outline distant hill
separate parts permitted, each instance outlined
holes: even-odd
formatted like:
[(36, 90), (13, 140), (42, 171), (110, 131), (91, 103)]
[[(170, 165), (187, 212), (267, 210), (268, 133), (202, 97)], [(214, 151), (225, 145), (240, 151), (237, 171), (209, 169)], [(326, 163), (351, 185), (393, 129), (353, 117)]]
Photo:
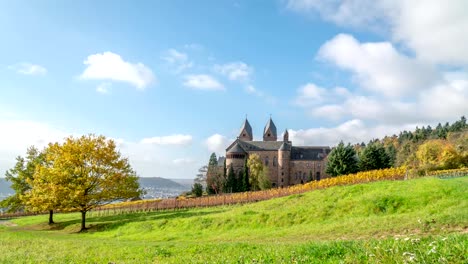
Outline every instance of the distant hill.
[(171, 179), (171, 181), (173, 181), (181, 185), (182, 185), (186, 188), (191, 189), (192, 185), (193, 185), (194, 181), (193, 179)]
[[(185, 180), (180, 183), (172, 180), (159, 177), (142, 177), (139, 178), (140, 186), (148, 193), (143, 197), (146, 199), (173, 197), (177, 196), (181, 193), (190, 190), (192, 184), (185, 184), (192, 180)], [(0, 178), (0, 200), (6, 197), (13, 192), (9, 187), (11, 183), (5, 180), (5, 178)]]
[(4, 178), (0, 178), (0, 200), (6, 197), (13, 192), (10, 188), (11, 183), (5, 180), (7, 179)]
[(139, 180), (141, 186), (146, 187), (154, 187), (164, 189), (178, 189), (185, 190), (186, 188), (187, 187), (174, 181), (169, 179), (158, 177), (140, 177)]
[(144, 199), (149, 199), (162, 198), (175, 197), (179, 195), (183, 192), (188, 191), (191, 189), (190, 185), (188, 186), (169, 179), (158, 177), (139, 177), (140, 186), (147, 192), (143, 198)]

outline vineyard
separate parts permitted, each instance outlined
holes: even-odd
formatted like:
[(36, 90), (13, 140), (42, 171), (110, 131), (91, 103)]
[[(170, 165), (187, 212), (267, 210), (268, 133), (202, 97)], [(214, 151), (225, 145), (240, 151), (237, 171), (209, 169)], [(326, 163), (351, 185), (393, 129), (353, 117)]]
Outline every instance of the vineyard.
[[(404, 167), (386, 169), (369, 171), (329, 178), (300, 185), (296, 185), (284, 188), (280, 188), (258, 191), (207, 196), (196, 198), (187, 198), (183, 197), (163, 199), (134, 201), (111, 204), (96, 208), (88, 213), (92, 216), (100, 216), (139, 212), (146, 212), (162, 210), (173, 210), (200, 207), (209, 207), (213, 206), (249, 203), (287, 196), (330, 187), (364, 183), (387, 180), (402, 180), (408, 177), (406, 168)], [(461, 169), (434, 171), (428, 174), (428, 176), (435, 176), (444, 178), (464, 176), (468, 174), (468, 168)], [(10, 213), (8, 214), (0, 214), (2, 218), (30, 215), (35, 213)]]
[(214, 196), (208, 196), (196, 198), (188, 198), (182, 197), (170, 199), (146, 200), (119, 203), (107, 205), (96, 209), (91, 213), (98, 216), (137, 212), (146, 212), (159, 210), (182, 209), (198, 207), (205, 207), (249, 203), (302, 193), (314, 190), (322, 189), (330, 187), (363, 183), (386, 180), (404, 180), (406, 172), (406, 167), (400, 167), (398, 168), (393, 168), (363, 172), (325, 179), (318, 181), (313, 181), (305, 184), (292, 186), (284, 188), (279, 188), (260, 191), (226, 194)]

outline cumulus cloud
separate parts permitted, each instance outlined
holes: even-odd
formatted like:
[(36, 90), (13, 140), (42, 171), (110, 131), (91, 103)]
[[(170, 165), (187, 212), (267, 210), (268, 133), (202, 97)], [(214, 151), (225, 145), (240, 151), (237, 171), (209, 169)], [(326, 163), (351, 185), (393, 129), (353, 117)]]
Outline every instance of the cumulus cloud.
[(432, 67), (403, 55), (396, 50), (390, 42), (359, 43), (353, 36), (345, 34), (339, 34), (322, 46), (318, 53), (318, 58), (327, 61), (331, 62), (343, 69), (351, 71), (361, 86), (371, 91), (393, 97), (411, 94), (418, 90), (426, 88), (438, 79), (438, 74)]
[(324, 19), (345, 27), (354, 27), (362, 29), (375, 29), (390, 34), (392, 40), (402, 43), (413, 51), (418, 58), (438, 64), (459, 65), (466, 65), (468, 61), (468, 50), (465, 45), (468, 41), (468, 17), (465, 12), (468, 8), (468, 2), (464, 0), (450, 0), (446, 1), (432, 0), (423, 1), (389, 0), (358, 0), (336, 1), (304, 0), (287, 0), (286, 7), (291, 10), (313, 16), (318, 15)]
[(192, 143), (192, 136), (190, 135), (176, 134), (174, 135), (158, 137), (144, 138), (143, 138), (140, 142), (144, 144), (165, 145), (180, 145), (180, 146), (184, 145), (188, 145)]
[[(322, 104), (315, 105), (309, 104), (302, 105), (310, 115), (318, 118), (334, 120), (336, 121), (348, 118), (391, 124), (400, 124), (422, 122), (441, 122), (465, 115), (468, 111), (468, 74), (458, 72), (444, 75), (443, 81), (433, 85), (417, 93), (411, 101), (403, 101), (396, 99), (389, 99), (384, 97), (355, 94), (349, 94), (349, 91), (344, 93), (348, 94), (340, 100), (331, 93), (327, 93)], [(298, 97), (302, 96), (299, 88)], [(338, 89), (334, 89), (335, 93)]]
[(224, 86), (213, 77), (209, 75), (203, 74), (199, 74), (197, 75), (189, 75), (185, 76), (185, 80), (183, 84), (185, 86), (193, 89), (200, 90), (224, 90)]
[(366, 124), (364, 121), (357, 119), (352, 119), (341, 124), (335, 127), (327, 128), (322, 127), (318, 128), (295, 130), (289, 130), (290, 139), (294, 145), (311, 145), (330, 146), (334, 146), (342, 140), (346, 142), (354, 143), (367, 142), (372, 139), (377, 138), (381, 138), (386, 135), (391, 135), (395, 133), (398, 133), (403, 130), (412, 130), (419, 124), (391, 125), (378, 125), (374, 126)]
[(247, 82), (250, 78), (253, 73), (253, 68), (245, 63), (243, 62), (231, 62), (233, 63), (229, 63), (221, 65), (215, 65), (214, 67), (215, 71), (221, 74), (226, 76), (229, 80), (236, 81)]
[(178, 73), (190, 68), (193, 67), (193, 62), (189, 60), (189, 58), (187, 54), (179, 51), (175, 49), (169, 49), (163, 58), (170, 65), (175, 68), (175, 72)]
[(214, 134), (206, 139), (204, 143), (207, 148), (210, 152), (214, 152), (218, 154), (219, 155), (224, 155), (225, 151), (225, 150), (228, 146), (229, 142), (227, 138), (226, 137), (219, 134)]
[(367, 28), (375, 30), (379, 30), (388, 23), (388, 19), (386, 13), (391, 11), (393, 6), (390, 1), (384, 0), (380, 1), (372, 0), (322, 1), (320, 0), (286, 0), (286, 8), (293, 11), (309, 15), (318, 15), (323, 19), (334, 23), (341, 26), (363, 28)]
[(139, 89), (144, 89), (149, 85), (155, 82), (156, 78), (151, 70), (142, 63), (131, 63), (123, 60), (123, 59), (120, 55), (110, 52), (104, 52), (91, 55), (83, 62), (86, 66), (86, 68), (80, 76), (81, 79), (86, 80), (106, 80), (126, 82), (134, 86)]
[(34, 64), (27, 62), (22, 62), (12, 65), (8, 66), (8, 68), (17, 72), (18, 73), (26, 75), (44, 75), (47, 73), (47, 69), (44, 67), (40, 65)]

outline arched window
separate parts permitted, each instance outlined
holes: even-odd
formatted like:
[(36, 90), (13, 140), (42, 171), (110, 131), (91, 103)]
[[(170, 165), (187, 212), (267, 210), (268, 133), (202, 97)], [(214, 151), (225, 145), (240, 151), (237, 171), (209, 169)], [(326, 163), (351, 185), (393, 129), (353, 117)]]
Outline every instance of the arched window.
[(268, 166), (269, 164), (269, 158), (267, 157), (265, 157), (265, 166)]
[(273, 161), (273, 166), (276, 167), (277, 163), (277, 158), (278, 157), (274, 156)]

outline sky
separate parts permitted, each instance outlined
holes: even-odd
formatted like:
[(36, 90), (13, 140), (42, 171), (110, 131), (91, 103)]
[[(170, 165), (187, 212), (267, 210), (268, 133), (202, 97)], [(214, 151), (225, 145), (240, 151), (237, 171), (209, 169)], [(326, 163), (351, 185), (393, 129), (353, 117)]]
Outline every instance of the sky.
[(341, 141), (357, 143), (421, 126), (456, 121), (468, 111), (468, 0), (439, 1), (369, 0), (328, 1), (308, 0), (244, 1), (237, 0), (167, 1), (19, 1), (0, 1), (0, 172), (13, 166), (16, 156), (24, 155), (28, 146), (44, 147), (50, 142), (59, 142), (69, 135), (100, 134), (116, 141), (122, 154), (128, 157), (137, 173), (143, 177), (193, 178), (200, 167), (206, 164), (212, 151), (223, 156), (227, 146), (235, 139), (246, 115), (253, 128), (254, 139), (261, 140), (263, 128), (271, 115), (280, 133), (287, 129), (294, 145), (334, 145)]

